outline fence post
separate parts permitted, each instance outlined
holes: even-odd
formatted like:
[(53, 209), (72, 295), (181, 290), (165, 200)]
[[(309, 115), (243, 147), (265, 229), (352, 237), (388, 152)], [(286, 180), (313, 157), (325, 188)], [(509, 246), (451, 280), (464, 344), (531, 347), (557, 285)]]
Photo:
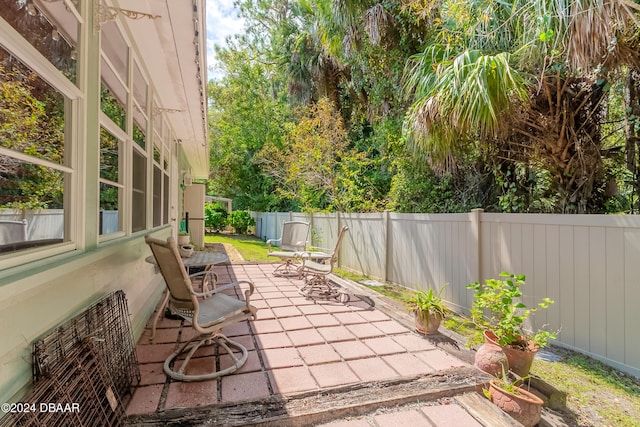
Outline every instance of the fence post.
[(481, 282), (483, 281), (482, 263), (481, 244), (481, 217), (484, 210), (481, 208), (471, 210), (470, 218), (471, 226), (471, 232), (473, 241), (472, 243), (476, 253), (472, 264), (473, 268), (471, 272), (471, 280)]
[(389, 276), (390, 252), (389, 248), (390, 242), (390, 212), (385, 209), (384, 214), (385, 243), (384, 246), (385, 252), (384, 278), (383, 276), (385, 284), (388, 280)]

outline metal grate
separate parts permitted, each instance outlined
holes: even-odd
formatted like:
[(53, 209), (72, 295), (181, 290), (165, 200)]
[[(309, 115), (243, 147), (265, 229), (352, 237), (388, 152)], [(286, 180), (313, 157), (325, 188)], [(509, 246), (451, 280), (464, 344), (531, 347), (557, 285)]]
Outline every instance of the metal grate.
[(33, 381), (36, 385), (44, 378), (52, 378), (59, 369), (59, 365), (64, 365), (70, 354), (89, 338), (92, 338), (94, 349), (104, 362), (106, 370), (113, 384), (113, 391), (121, 402), (128, 403), (132, 393), (132, 386), (140, 381), (140, 374), (135, 351), (135, 344), (130, 327), (127, 303), (124, 292), (120, 290), (106, 296), (88, 308), (84, 312), (62, 324), (46, 336), (34, 343), (33, 350)]
[(0, 420), (0, 427), (27, 426), (43, 426), (47, 427), (68, 426), (86, 427), (105, 426), (120, 426), (125, 416), (124, 406), (113, 389), (112, 383), (103, 360), (93, 339), (89, 338), (71, 348), (55, 367), (50, 367), (47, 378), (41, 379), (29, 393)]

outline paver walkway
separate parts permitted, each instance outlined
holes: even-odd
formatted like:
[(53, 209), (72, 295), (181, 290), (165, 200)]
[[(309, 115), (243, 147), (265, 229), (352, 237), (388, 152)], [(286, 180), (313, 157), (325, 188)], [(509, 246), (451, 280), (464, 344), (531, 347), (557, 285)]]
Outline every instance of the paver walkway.
[[(273, 265), (268, 264), (216, 266), (220, 283), (251, 279), (256, 289), (250, 303), (258, 308), (258, 320), (243, 322), (224, 329), (226, 335), (246, 346), (249, 351), (248, 361), (234, 374), (215, 380), (189, 383), (170, 380), (163, 372), (162, 363), (175, 347), (178, 340), (186, 341), (193, 332), (179, 320), (161, 319), (154, 343), (150, 343), (147, 328), (136, 347), (142, 378), (127, 409), (127, 414), (147, 414), (174, 408), (194, 408), (208, 405), (238, 402), (313, 391), (359, 383), (421, 375), (469, 365), (433, 346), (428, 340), (408, 329), (364, 300), (353, 296), (348, 303), (307, 300), (298, 293), (301, 280), (272, 276)], [(431, 426), (435, 425), (480, 426), (463, 408), (453, 403), (448, 405), (425, 405), (393, 413), (343, 420), (327, 425), (336, 426), (389, 426), (394, 425)], [(218, 358), (208, 350), (192, 361), (194, 371), (211, 363), (218, 363), (221, 368), (228, 366), (229, 360)]]

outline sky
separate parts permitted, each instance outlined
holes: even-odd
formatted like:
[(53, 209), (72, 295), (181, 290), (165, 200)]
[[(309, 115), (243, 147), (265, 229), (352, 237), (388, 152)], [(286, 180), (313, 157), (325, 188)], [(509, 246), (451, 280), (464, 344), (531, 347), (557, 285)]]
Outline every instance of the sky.
[(216, 73), (212, 73), (211, 69), (216, 66), (216, 62), (214, 52), (214, 45), (224, 45), (227, 36), (243, 32), (244, 20), (239, 17), (239, 12), (233, 5), (233, 0), (206, 0), (207, 26), (207, 65), (209, 69), (208, 74), (208, 80), (216, 77)]

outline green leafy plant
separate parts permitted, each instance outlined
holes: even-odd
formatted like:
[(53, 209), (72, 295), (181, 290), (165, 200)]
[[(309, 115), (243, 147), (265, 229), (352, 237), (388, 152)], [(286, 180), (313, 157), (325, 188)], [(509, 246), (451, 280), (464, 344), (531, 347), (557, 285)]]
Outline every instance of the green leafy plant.
[(245, 211), (233, 211), (228, 215), (227, 220), (228, 224), (235, 229), (236, 233), (241, 234), (246, 234), (249, 227), (255, 225), (255, 220), (250, 216), (249, 212)]
[(182, 230), (183, 231), (179, 231), (178, 236), (189, 236), (189, 232)]
[(443, 302), (441, 295), (446, 285), (443, 285), (437, 293), (431, 288), (428, 290), (420, 290), (413, 292), (404, 298), (405, 305), (407, 306), (408, 311), (422, 310), (423, 311), (432, 311), (438, 313), (443, 317), (445, 317), (446, 308)]
[(226, 227), (227, 223), (227, 217), (228, 215), (226, 209), (219, 203), (205, 203), (205, 226), (208, 230), (212, 230), (218, 232), (222, 230)]
[[(509, 375), (507, 370), (502, 366), (502, 377), (496, 377), (492, 381), (493, 385), (511, 394), (516, 395), (522, 394), (519, 391), (520, 385), (526, 381), (530, 376), (526, 376), (512, 380)], [(489, 399), (491, 399), (491, 392), (487, 389), (483, 389), (484, 395)]]
[(547, 308), (555, 302), (548, 298), (544, 298), (538, 303), (537, 307), (529, 308), (519, 299), (522, 295), (521, 286), (525, 284), (525, 276), (503, 272), (499, 275), (505, 279), (488, 279), (483, 285), (476, 281), (466, 287), (475, 291), (475, 299), (470, 310), (472, 320), (479, 328), (469, 345), (477, 344), (483, 341), (483, 330), (490, 330), (495, 334), (499, 345), (527, 349), (527, 341), (533, 341), (538, 348), (542, 348), (548, 345), (550, 340), (557, 338), (554, 333), (541, 329), (533, 333), (528, 333), (524, 328), (524, 321), (538, 310)]
[(407, 310), (411, 312), (420, 311), (424, 313), (425, 324), (425, 328), (428, 328), (429, 317), (427, 314), (430, 312), (443, 318), (446, 316), (446, 308), (441, 295), (444, 289), (448, 285), (444, 284), (437, 293), (431, 288), (428, 290), (420, 290), (413, 292), (404, 298), (404, 302), (407, 307)]

